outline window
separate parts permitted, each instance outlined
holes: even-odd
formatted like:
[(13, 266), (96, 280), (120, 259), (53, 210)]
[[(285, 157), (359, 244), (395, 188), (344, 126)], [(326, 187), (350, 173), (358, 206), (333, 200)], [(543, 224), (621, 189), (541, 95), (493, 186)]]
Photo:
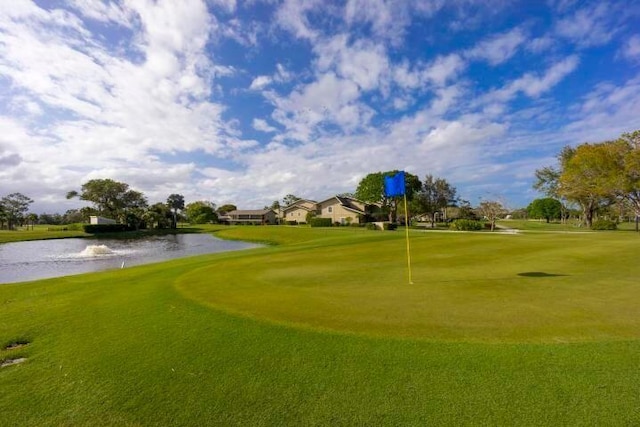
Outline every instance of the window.
[(332, 207), (331, 206), (327, 208), (327, 211), (330, 213), (332, 213)]

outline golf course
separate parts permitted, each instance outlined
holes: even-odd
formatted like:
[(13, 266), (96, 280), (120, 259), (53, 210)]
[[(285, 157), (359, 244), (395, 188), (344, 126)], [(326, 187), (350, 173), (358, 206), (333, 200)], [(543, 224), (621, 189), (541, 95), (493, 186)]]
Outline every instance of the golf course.
[[(338, 425), (640, 425), (640, 235), (630, 230), (594, 232), (540, 227), (509, 233), (410, 230), (411, 278), (409, 283), (405, 231), (377, 231), (354, 227), (315, 228), (296, 226), (205, 226), (200, 230), (221, 238), (263, 243), (261, 248), (199, 256), (129, 268), (0, 286), (0, 426), (67, 425), (71, 426)], [(13, 232), (0, 233), (0, 243), (24, 239)]]

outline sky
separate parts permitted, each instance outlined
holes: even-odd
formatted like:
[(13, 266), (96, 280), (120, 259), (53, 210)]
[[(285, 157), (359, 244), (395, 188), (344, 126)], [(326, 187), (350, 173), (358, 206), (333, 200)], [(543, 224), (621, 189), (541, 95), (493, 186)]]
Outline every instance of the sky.
[(0, 197), (18, 191), (34, 199), (31, 211), (53, 213), (83, 206), (79, 200), (66, 200), (65, 195), (89, 180), (108, 178), (123, 182), (146, 195), (150, 203), (164, 202), (170, 193), (183, 194), (187, 203), (203, 199), (220, 205), (232, 203), (243, 209), (259, 209), (289, 194), (322, 201), (338, 193), (353, 192), (367, 173), (402, 169), (423, 179), (428, 173), (445, 179), (458, 189), (458, 195), (476, 205), (483, 200), (498, 200), (510, 208), (523, 207), (541, 195), (532, 189), (535, 169), (554, 164), (562, 146), (616, 139), (621, 133), (640, 129), (640, 1), (373, 0), (132, 0), (110, 1), (88, 0), (0, 0)]

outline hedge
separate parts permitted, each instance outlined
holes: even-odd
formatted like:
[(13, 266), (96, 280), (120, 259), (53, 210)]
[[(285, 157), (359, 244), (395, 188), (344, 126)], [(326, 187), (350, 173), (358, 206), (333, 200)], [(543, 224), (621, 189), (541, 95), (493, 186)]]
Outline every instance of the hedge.
[(90, 234), (103, 233), (120, 232), (129, 231), (133, 230), (126, 224), (84, 224), (83, 227), (84, 232)]
[(311, 227), (331, 227), (332, 225), (332, 220), (329, 218), (312, 217), (314, 218), (310, 218), (309, 223)]

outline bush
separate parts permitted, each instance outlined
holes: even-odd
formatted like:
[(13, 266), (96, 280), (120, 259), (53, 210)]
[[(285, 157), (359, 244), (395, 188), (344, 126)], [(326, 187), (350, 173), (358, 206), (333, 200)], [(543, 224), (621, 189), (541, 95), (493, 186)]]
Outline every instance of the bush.
[(616, 230), (617, 228), (617, 223), (614, 221), (602, 219), (598, 220), (594, 221), (591, 226), (592, 231), (593, 230)]
[(398, 226), (398, 224), (396, 223), (392, 223), (386, 222), (384, 223), (383, 224), (383, 229), (386, 230), (396, 230)]
[(331, 227), (332, 223), (332, 219), (328, 218), (313, 217), (312, 219), (311, 217), (309, 223), (311, 227)]
[(482, 230), (484, 226), (483, 222), (474, 220), (464, 219), (457, 219), (450, 224), (450, 229), (458, 231), (477, 231)]
[(298, 224), (297, 221), (293, 220), (294, 221), (286, 221), (286, 224), (289, 225), (296, 225)]
[(371, 223), (366, 223), (366, 229), (369, 230), (378, 230), (378, 228), (375, 223), (369, 222)]
[(133, 230), (126, 224), (84, 224), (83, 229), (85, 233), (93, 234), (102, 233), (110, 233), (130, 231)]

